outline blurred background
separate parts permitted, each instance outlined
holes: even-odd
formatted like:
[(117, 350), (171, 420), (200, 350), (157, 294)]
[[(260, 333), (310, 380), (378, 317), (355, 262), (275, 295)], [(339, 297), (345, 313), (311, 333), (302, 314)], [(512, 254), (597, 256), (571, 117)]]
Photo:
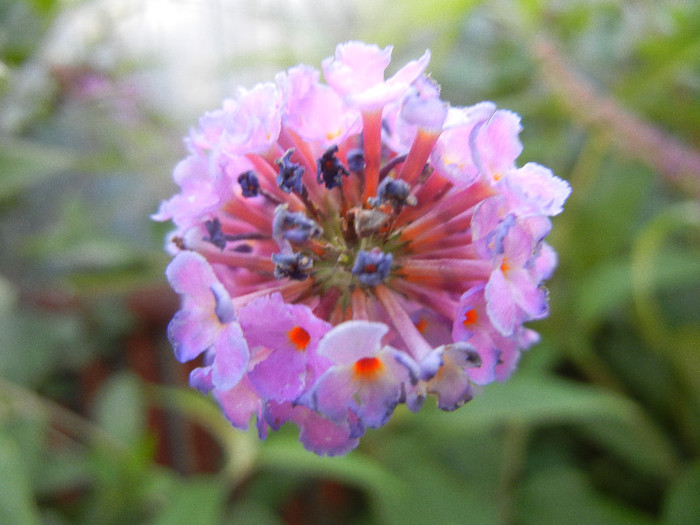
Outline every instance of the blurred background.
[[(488, 0), (334, 0), (0, 0), (0, 524), (464, 524), (699, 524), (700, 517), (700, 4), (695, 0)], [(560, 254), (560, 267), (549, 284), (552, 316), (531, 326), (542, 334), (510, 382), (487, 386), (479, 397), (454, 414), (439, 413), (429, 402), (417, 416), (400, 409), (388, 426), (366, 434), (358, 450), (343, 458), (319, 458), (303, 450), (292, 425), (259, 444), (254, 434), (234, 431), (209, 399), (186, 387), (187, 371), (175, 361), (164, 334), (178, 303), (162, 275), (169, 258), (161, 248), (169, 227), (148, 218), (175, 190), (170, 171), (185, 152), (182, 138), (203, 111), (215, 108), (240, 85), (250, 87), (299, 62), (316, 65), (349, 38), (395, 47), (390, 73), (428, 48), (434, 53), (429, 70), (442, 87), (443, 98), (461, 106), (489, 99), (522, 115), (524, 152), (518, 162), (538, 161), (572, 183), (573, 192), (549, 239)]]

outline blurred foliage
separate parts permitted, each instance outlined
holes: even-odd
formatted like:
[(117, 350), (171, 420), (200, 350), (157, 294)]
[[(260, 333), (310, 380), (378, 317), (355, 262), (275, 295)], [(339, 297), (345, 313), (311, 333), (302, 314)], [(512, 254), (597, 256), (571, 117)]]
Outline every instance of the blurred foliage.
[[(365, 1), (302, 13), (306, 24), (319, 25), (305, 56), (295, 56), (283, 43), (252, 56), (276, 69), (331, 54), (333, 41), (357, 38), (395, 47), (396, 63), (432, 48), (431, 72), (452, 104), (467, 105), (489, 98), (523, 117), (524, 161), (540, 161), (571, 182), (574, 191), (564, 213), (556, 219), (551, 241), (561, 258), (551, 285), (551, 317), (532, 326), (543, 334), (510, 383), (491, 385), (466, 407), (448, 415), (428, 406), (418, 415), (400, 411), (386, 428), (368, 433), (358, 450), (343, 458), (319, 458), (302, 450), (293, 429), (284, 429), (260, 445), (254, 435), (233, 431), (210, 400), (189, 389), (164, 340), (165, 326), (175, 306), (161, 274), (168, 259), (161, 249), (167, 226), (150, 223), (148, 216), (173, 189), (168, 174), (182, 152), (180, 139), (187, 125), (144, 90), (144, 73), (155, 67), (105, 45), (118, 37), (118, 17), (98, 17), (101, 27), (71, 60), (58, 60), (50, 54), (69, 14), (108, 3), (0, 0), (0, 316), (0, 524), (219, 524), (442, 523), (517, 524), (582, 523), (690, 525), (700, 523), (700, 216), (697, 161), (700, 148), (700, 5), (693, 0), (572, 2), (552, 0)], [(267, 5), (260, 13), (282, 26), (290, 12)]]

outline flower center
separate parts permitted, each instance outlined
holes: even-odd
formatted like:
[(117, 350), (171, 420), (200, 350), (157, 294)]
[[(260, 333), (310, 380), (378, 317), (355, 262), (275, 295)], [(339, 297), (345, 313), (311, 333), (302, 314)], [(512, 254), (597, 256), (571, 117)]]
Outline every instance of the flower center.
[(353, 377), (358, 380), (372, 380), (380, 374), (383, 368), (381, 360), (375, 357), (365, 357), (355, 362), (353, 366)]
[(308, 332), (303, 328), (299, 326), (295, 326), (287, 334), (289, 339), (295, 346), (297, 350), (301, 351), (305, 350), (308, 345), (310, 341), (310, 336)]

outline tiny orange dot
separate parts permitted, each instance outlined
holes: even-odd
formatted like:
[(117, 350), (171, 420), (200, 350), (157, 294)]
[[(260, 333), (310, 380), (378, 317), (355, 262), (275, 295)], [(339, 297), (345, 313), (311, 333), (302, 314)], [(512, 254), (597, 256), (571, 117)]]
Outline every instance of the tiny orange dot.
[(305, 350), (310, 340), (310, 335), (306, 330), (299, 326), (295, 326), (287, 334), (290, 341), (295, 345), (297, 350)]
[(504, 257), (503, 261), (500, 267), (501, 271), (504, 273), (506, 273), (510, 268), (510, 266), (506, 258)]
[(425, 318), (421, 318), (416, 324), (416, 327), (420, 333), (423, 333), (427, 325), (427, 322)]
[(354, 377), (357, 379), (371, 380), (376, 378), (376, 376), (380, 374), (383, 368), (383, 364), (381, 360), (375, 357), (365, 357), (355, 362), (353, 367)]
[(477, 311), (473, 308), (465, 312), (464, 320), (463, 321), (463, 325), (466, 327), (473, 325), (477, 322), (478, 316)]

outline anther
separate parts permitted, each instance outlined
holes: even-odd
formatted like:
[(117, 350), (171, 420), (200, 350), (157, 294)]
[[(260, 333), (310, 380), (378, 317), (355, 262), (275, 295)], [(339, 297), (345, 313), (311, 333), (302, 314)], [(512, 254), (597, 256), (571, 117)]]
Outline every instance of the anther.
[(303, 166), (290, 160), (291, 155), (295, 152), (294, 148), (289, 148), (281, 158), (275, 160), (275, 164), (279, 166), (279, 172), (276, 179), (276, 183), (284, 192), (289, 194), (293, 191), (301, 195), (304, 189), (302, 181), (302, 176), (305, 170)]
[(349, 173), (336, 156), (338, 149), (338, 145), (333, 145), (317, 160), (317, 180), (319, 184), (324, 183), (327, 189), (342, 186), (342, 176), (348, 177)]
[(397, 180), (392, 177), (387, 177), (383, 179), (378, 188), (378, 196), (368, 199), (368, 203), (374, 207), (378, 206), (382, 203), (387, 202), (391, 203), (395, 207), (400, 207), (405, 205), (414, 206), (417, 204), (416, 196), (410, 195), (411, 186), (405, 181), (401, 180)]
[(278, 253), (272, 255), (272, 260), (275, 265), (274, 272), (275, 279), (289, 278), (293, 280), (304, 280), (308, 278), (314, 261), (309, 257), (297, 252), (294, 253)]
[(260, 185), (257, 176), (254, 171), (250, 170), (240, 174), (237, 180), (241, 187), (242, 195), (247, 198), (254, 197), (258, 195), (260, 190)]
[(363, 172), (365, 167), (365, 162), (364, 153), (362, 149), (353, 149), (347, 152), (347, 159), (348, 167), (352, 172), (359, 173)]
[(204, 224), (206, 229), (208, 233), (208, 237), (204, 237), (204, 240), (216, 246), (223, 251), (225, 247), (228, 240), (226, 235), (223, 232), (221, 228), (221, 221), (216, 217), (212, 220), (207, 220)]
[(299, 243), (304, 242), (311, 238), (317, 238), (322, 235), (323, 230), (314, 220), (309, 218), (301, 212), (288, 212), (288, 204), (278, 205), (275, 211), (272, 226), (272, 230), (273, 238), (279, 242), (285, 239), (291, 242)]
[(250, 232), (235, 234), (226, 234), (223, 232), (221, 223), (217, 216), (212, 220), (207, 220), (204, 224), (208, 234), (203, 240), (215, 245), (222, 251), (225, 249), (227, 242), (241, 241), (246, 240), (260, 240), (269, 239), (269, 237), (258, 232)]
[(379, 248), (375, 248), (370, 251), (359, 250), (352, 271), (352, 272), (362, 284), (372, 287), (379, 285), (386, 279), (389, 274), (393, 260), (392, 254), (382, 252)]

